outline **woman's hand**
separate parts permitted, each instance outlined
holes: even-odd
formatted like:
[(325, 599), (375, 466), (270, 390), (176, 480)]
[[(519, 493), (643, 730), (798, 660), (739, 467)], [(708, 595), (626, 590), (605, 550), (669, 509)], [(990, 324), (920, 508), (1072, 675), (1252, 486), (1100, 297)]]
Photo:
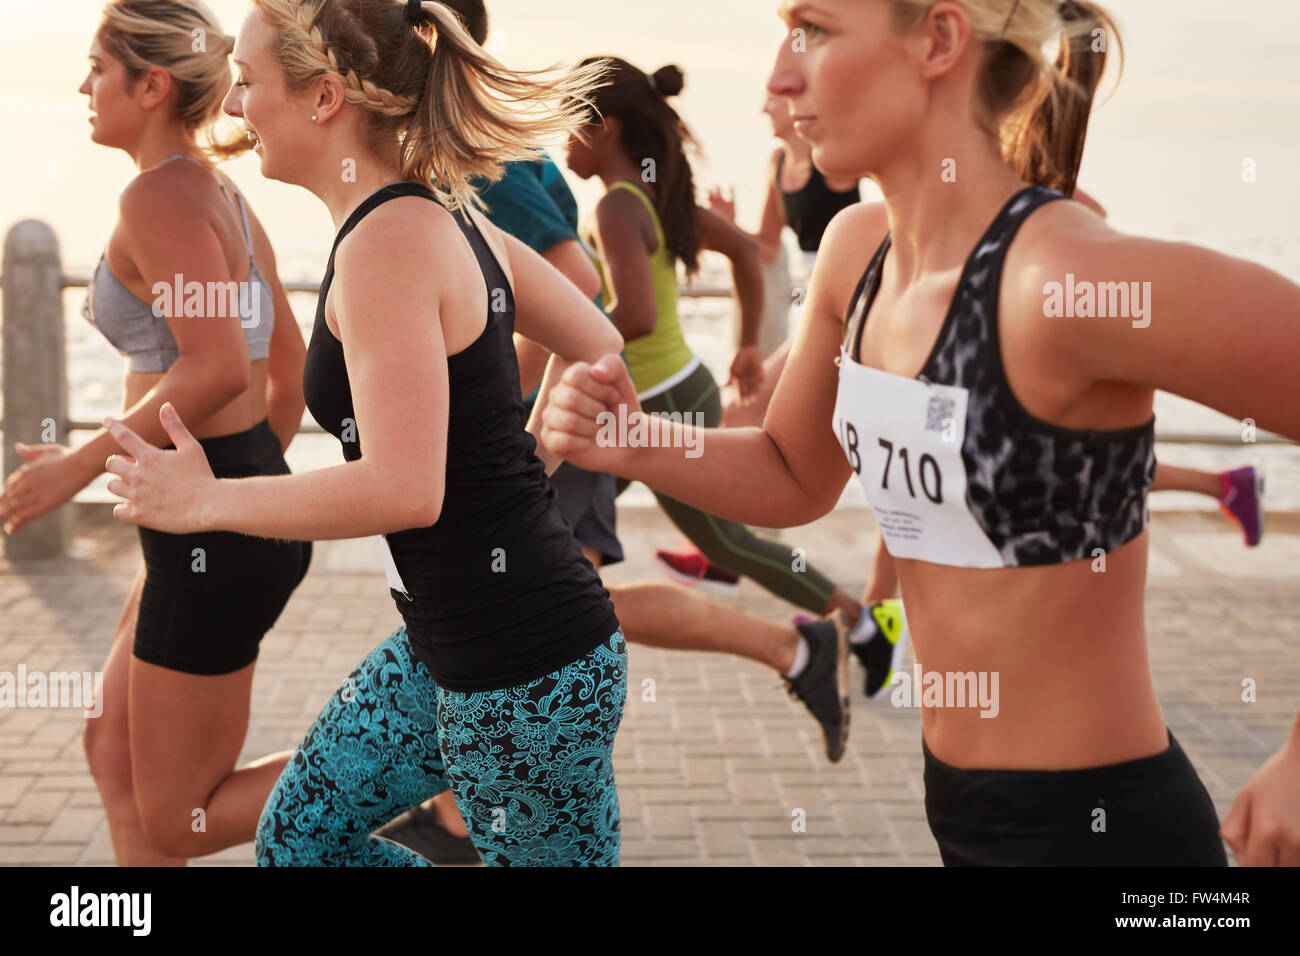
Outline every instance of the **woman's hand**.
[(730, 368), (730, 375), (726, 385), (734, 383), (738, 386), (742, 405), (752, 401), (761, 389), (765, 376), (762, 357), (757, 346), (743, 346), (738, 350)]
[(0, 518), (6, 533), (13, 534), (26, 525), (51, 512), (72, 499), (88, 482), (74, 469), (67, 446), (50, 443), (35, 445), (15, 442), (14, 447), (18, 454), (28, 462), (17, 469), (9, 476), (0, 495)]
[(1231, 848), (1239, 864), (1245, 866), (1300, 866), (1300, 745), (1293, 738), (1266, 762), (1247, 782), (1235, 801), (1221, 828), (1220, 835)]
[(734, 190), (724, 194), (720, 188), (715, 187), (710, 190), (707, 197), (708, 207), (711, 211), (723, 217), (733, 223), (735, 222), (735, 213)]
[(172, 404), (167, 401), (159, 410), (160, 421), (176, 450), (162, 450), (146, 441), (122, 422), (109, 418), (103, 423), (111, 435), (132, 457), (115, 454), (107, 459), (106, 470), (119, 477), (110, 479), (107, 485), (109, 491), (126, 500), (114, 508), (115, 518), (164, 532), (181, 533), (210, 530), (205, 526), (204, 505), (211, 501), (217, 484), (202, 447), (186, 428)]
[(627, 440), (642, 412), (626, 366), (618, 355), (606, 355), (594, 364), (575, 363), (568, 368), (559, 382), (549, 393), (549, 402), (543, 412), (542, 443), (555, 454), (577, 466), (590, 471), (623, 475), (630, 461), (633, 444)]

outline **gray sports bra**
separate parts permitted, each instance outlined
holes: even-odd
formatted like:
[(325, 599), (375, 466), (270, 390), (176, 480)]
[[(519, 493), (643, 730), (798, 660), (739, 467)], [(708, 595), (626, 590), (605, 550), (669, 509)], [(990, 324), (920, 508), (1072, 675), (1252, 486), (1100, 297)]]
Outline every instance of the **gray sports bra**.
[[(186, 282), (178, 275), (171, 283), (157, 282), (153, 290), (157, 297), (152, 305), (142, 302), (119, 281), (108, 266), (105, 253), (89, 278), (87, 295), (82, 308), (82, 315), (124, 355), (129, 356), (129, 369), (135, 372), (164, 372), (179, 356), (179, 350), (165, 316), (196, 317), (239, 315), (251, 360), (267, 358), (274, 324), (274, 300), (270, 285), (265, 281), (254, 260), (248, 216), (241, 195), (236, 191), (234, 200), (240, 212), (251, 267), (246, 282)], [(191, 157), (175, 155), (164, 162), (179, 158), (204, 165)], [(220, 178), (218, 184), (229, 203), (230, 196)]]

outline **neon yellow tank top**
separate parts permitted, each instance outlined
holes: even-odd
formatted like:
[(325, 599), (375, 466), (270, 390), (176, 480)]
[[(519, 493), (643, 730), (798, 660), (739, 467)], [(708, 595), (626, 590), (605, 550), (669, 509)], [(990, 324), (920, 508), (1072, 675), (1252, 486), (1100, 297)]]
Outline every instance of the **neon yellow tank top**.
[[(668, 251), (660, 220), (649, 197), (635, 183), (621, 181), (611, 184), (610, 189), (626, 188), (639, 197), (650, 212), (659, 246), (650, 258), (657, 315), (654, 330), (650, 333), (625, 343), (624, 354), (637, 393), (644, 393), (681, 371), (694, 357), (682, 334), (677, 311), (678, 289), (675, 262)], [(611, 293), (607, 271), (603, 261), (593, 255), (593, 262), (601, 276), (601, 300), (606, 309), (610, 307)]]

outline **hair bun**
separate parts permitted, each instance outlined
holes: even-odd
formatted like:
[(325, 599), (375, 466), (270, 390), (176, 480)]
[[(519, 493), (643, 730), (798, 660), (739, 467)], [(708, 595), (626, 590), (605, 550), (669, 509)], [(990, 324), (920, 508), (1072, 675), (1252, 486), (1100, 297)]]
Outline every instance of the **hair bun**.
[(651, 84), (658, 93), (665, 97), (677, 96), (682, 91), (684, 84), (684, 75), (680, 68), (675, 65), (668, 65), (660, 68), (650, 77)]

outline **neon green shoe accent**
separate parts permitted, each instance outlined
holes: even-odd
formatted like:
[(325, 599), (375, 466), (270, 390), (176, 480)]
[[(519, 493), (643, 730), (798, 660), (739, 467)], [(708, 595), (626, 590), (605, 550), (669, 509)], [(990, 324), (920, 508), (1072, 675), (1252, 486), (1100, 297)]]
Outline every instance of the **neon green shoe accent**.
[(871, 606), (872, 617), (880, 631), (892, 645), (897, 643), (904, 629), (905, 619), (903, 613), (901, 600), (895, 599), (887, 599)]
[[(907, 631), (906, 620), (901, 600), (895, 599), (887, 599), (870, 605), (870, 612), (879, 632), (892, 647), (890, 665), (879, 688), (873, 693), (868, 693), (868, 698), (873, 699), (882, 695), (891, 687), (893, 678), (902, 659)], [(863, 658), (864, 666), (867, 659)]]

